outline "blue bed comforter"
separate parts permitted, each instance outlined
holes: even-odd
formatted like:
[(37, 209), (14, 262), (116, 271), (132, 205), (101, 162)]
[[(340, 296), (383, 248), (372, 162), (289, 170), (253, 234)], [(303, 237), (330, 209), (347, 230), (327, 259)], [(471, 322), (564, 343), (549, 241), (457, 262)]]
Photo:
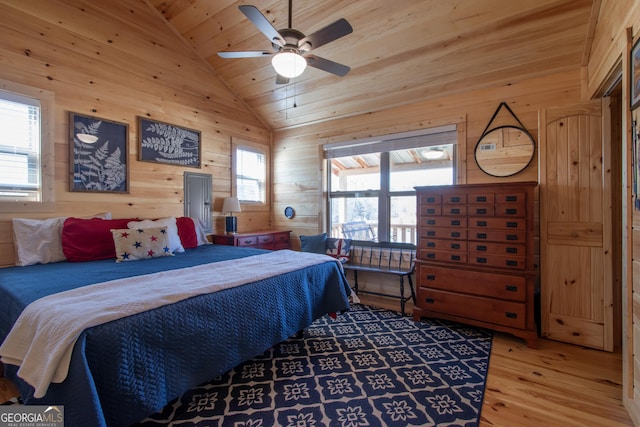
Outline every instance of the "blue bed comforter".
[[(349, 286), (337, 262), (328, 262), (211, 294), (196, 297), (88, 329), (81, 335), (74, 348), (69, 375), (63, 383), (51, 384), (46, 395), (40, 399), (33, 398), (33, 389), (15, 376), (18, 367), (6, 366), (6, 375), (17, 383), (26, 404), (64, 405), (66, 426), (127, 426), (159, 410), (169, 401), (195, 386), (216, 377), (242, 362), (255, 356), (307, 326), (324, 314), (348, 309)], [(138, 262), (116, 263), (112, 260), (83, 263), (61, 263), (0, 269), (0, 341), (4, 339), (26, 305), (43, 296), (94, 283), (166, 270), (176, 270), (176, 287), (180, 282), (180, 268), (221, 260), (238, 259), (238, 268), (242, 268), (242, 257), (254, 255), (265, 251), (207, 244), (178, 255)]]

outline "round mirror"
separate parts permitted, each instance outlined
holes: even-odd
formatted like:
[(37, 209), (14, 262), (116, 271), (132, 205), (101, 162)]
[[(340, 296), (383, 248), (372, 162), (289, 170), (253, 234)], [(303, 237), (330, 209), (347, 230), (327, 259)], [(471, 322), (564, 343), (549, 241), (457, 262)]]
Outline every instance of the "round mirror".
[(481, 170), (490, 175), (500, 177), (505, 177), (513, 175), (521, 171), (527, 167), (533, 158), (535, 149), (535, 144), (533, 138), (526, 130), (519, 127), (511, 126), (502, 126), (493, 129), (482, 136), (476, 146), (474, 155), (477, 165)]

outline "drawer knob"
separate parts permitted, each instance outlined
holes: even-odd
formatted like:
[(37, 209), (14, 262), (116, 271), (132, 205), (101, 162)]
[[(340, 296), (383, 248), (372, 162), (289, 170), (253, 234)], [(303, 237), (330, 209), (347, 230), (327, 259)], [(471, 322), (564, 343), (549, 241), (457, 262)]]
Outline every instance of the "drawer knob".
[(432, 259), (436, 258), (435, 257), (435, 253), (428, 253), (427, 256), (427, 258)]
[(476, 213), (479, 214), (485, 214), (487, 213), (487, 209), (485, 208), (480, 208), (476, 210)]
[(511, 215), (517, 215), (518, 211), (518, 210), (513, 208), (510, 208), (506, 209), (506, 214)]
[(518, 264), (516, 260), (506, 260), (506, 265), (512, 267), (516, 267)]
[(506, 238), (506, 240), (512, 241), (516, 241), (519, 240), (517, 235), (507, 235)]
[(427, 303), (432, 304), (436, 301), (432, 298), (426, 298), (425, 301)]
[(458, 255), (452, 255), (451, 258), (453, 261), (458, 261), (460, 260), (460, 256)]
[(506, 249), (506, 253), (515, 254), (519, 253), (518, 252), (518, 248), (516, 247), (507, 247)]
[(427, 280), (428, 280), (432, 281), (436, 279), (435, 275), (428, 275), (426, 276)]
[(509, 221), (505, 225), (509, 228), (516, 228), (518, 227), (518, 223), (517, 222)]
[(506, 291), (513, 292), (517, 292), (518, 288), (517, 286), (513, 285), (506, 285), (505, 287)]
[(518, 199), (518, 197), (514, 195), (510, 195), (506, 196), (506, 201), (511, 202), (516, 202)]
[(487, 246), (481, 245), (477, 245), (476, 248), (477, 251), (487, 251)]
[(436, 246), (435, 242), (427, 242), (426, 246), (430, 248), (434, 248)]
[(513, 319), (517, 319), (517, 313), (511, 312), (505, 312), (505, 316), (508, 318)]
[(459, 232), (453, 232), (450, 234), (452, 235), (450, 236), (455, 238), (460, 237), (461, 233)]
[(480, 257), (476, 258), (476, 260), (478, 263), (487, 263), (487, 259), (483, 257)]
[(460, 202), (461, 198), (460, 200), (460, 197), (457, 197), (455, 196), (451, 198), (451, 200), (453, 203), (457, 203)]
[(458, 214), (460, 213), (460, 209), (456, 208), (455, 208), (450, 211), (454, 214)]
[(452, 244), (450, 245), (451, 249), (460, 249), (460, 244)]
[(487, 238), (487, 234), (485, 233), (477, 233), (477, 235), (476, 235), (478, 239), (485, 239)]
[(460, 225), (460, 221), (458, 220), (452, 220), (451, 223), (452, 226), (458, 226)]
[(487, 226), (487, 222), (485, 221), (477, 221), (477, 226), (480, 227), (485, 227)]

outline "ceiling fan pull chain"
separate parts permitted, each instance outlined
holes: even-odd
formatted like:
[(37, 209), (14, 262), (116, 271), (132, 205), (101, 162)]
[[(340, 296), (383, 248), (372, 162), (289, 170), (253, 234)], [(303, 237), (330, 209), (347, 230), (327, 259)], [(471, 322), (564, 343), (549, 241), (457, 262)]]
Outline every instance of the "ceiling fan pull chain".
[(292, 0), (289, 0), (289, 4), (288, 21), (288, 28), (293, 28), (292, 23)]

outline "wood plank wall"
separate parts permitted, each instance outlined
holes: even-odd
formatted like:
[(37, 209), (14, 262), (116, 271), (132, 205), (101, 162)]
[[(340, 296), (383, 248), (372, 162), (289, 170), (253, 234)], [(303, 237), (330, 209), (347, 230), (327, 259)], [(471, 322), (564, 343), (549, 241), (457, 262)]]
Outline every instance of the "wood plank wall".
[(622, 157), (624, 161), (622, 183), (623, 194), (622, 207), (623, 226), (622, 231), (622, 302), (623, 316), (622, 320), (623, 340), (623, 392), (624, 403), (634, 423), (640, 426), (640, 356), (640, 300), (638, 296), (640, 289), (640, 217), (638, 211), (633, 210), (633, 201), (631, 197), (631, 121), (640, 119), (638, 110), (633, 111), (633, 116), (629, 110), (630, 74), (629, 50), (633, 40), (640, 38), (640, 0), (601, 0), (600, 11), (585, 73), (587, 81), (585, 92), (586, 97), (598, 96), (611, 87), (617, 77), (621, 77), (622, 95), (622, 130), (623, 144)]
[[(487, 175), (477, 167), (473, 155), (476, 143), (501, 101), (507, 101), (515, 114), (531, 133), (536, 141), (538, 137), (538, 110), (549, 105), (559, 106), (579, 101), (581, 94), (581, 71), (577, 69), (539, 79), (515, 81), (503, 86), (488, 88), (358, 116), (297, 128), (275, 131), (273, 139), (273, 223), (276, 228), (292, 229), (293, 246), (299, 245), (298, 236), (318, 234), (324, 230), (325, 214), (323, 177), (322, 144), (413, 130), (455, 123), (466, 133), (458, 150), (463, 157), (462, 166), (464, 170), (459, 173), (467, 183), (483, 183), (517, 181), (538, 181), (537, 154), (526, 170), (512, 177), (498, 178)], [(398, 285), (394, 277), (360, 274), (359, 281), (364, 289), (388, 293), (397, 293)], [(293, 206), (297, 215), (292, 219), (285, 218), (283, 213), (286, 206)], [(539, 254), (539, 239), (536, 237), (536, 253)], [(536, 222), (539, 210), (536, 199)], [(425, 185), (417, 181), (415, 185)], [(539, 230), (537, 223), (534, 229)]]
[[(183, 175), (185, 171), (211, 174), (213, 178), (213, 202), (214, 230), (224, 230), (221, 208), (223, 198), (230, 195), (230, 145), (232, 135), (269, 146), (271, 140), (269, 131), (186, 44), (164, 25), (161, 16), (144, 2), (76, 0), (74, 6), (55, 0), (2, 0), (0, 8), (0, 78), (53, 92), (55, 96), (55, 130), (54, 135), (55, 153), (55, 202), (51, 211), (38, 213), (22, 212), (0, 213), (0, 266), (12, 265), (15, 259), (10, 218), (16, 217), (38, 218), (64, 216), (82, 216), (110, 210), (114, 217), (135, 217), (148, 218), (183, 215)], [(95, 116), (129, 124), (130, 194), (121, 194), (68, 192), (68, 115), (69, 111)], [(137, 115), (202, 131), (202, 167), (198, 169), (163, 165), (137, 161)], [(239, 226), (246, 231), (269, 228), (270, 211), (239, 214)]]
[[(463, 93), (433, 100), (309, 126), (275, 131), (273, 139), (273, 197), (274, 227), (292, 229), (294, 236), (319, 233), (323, 229), (324, 207), (322, 200), (323, 183), (321, 142), (347, 140), (432, 127), (450, 123), (459, 123), (466, 131), (466, 139), (458, 149), (466, 158), (463, 165), (467, 183), (477, 183), (537, 180), (537, 155), (526, 170), (512, 177), (506, 178), (491, 177), (480, 170), (475, 163), (473, 153), (478, 139), (501, 101), (507, 101), (517, 116), (537, 140), (538, 132), (538, 109), (548, 106), (569, 104), (580, 100), (580, 70), (576, 69), (567, 72), (532, 80), (514, 81), (507, 85)], [(293, 206), (297, 216), (289, 220), (282, 214), (286, 206)], [(425, 183), (415, 182), (419, 186)]]

